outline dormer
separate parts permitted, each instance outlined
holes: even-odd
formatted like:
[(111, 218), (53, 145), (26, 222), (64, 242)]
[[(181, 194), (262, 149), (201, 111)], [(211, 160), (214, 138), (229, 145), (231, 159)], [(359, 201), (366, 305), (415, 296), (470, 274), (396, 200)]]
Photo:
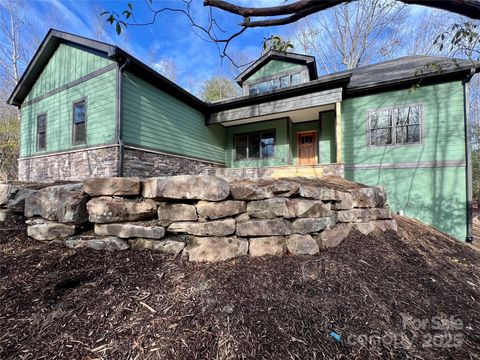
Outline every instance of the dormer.
[(314, 57), (312, 56), (286, 52), (280, 52), (271, 50), (263, 55), (256, 61), (239, 75), (236, 78), (237, 83), (242, 87), (245, 95), (254, 95), (274, 91), (278, 89), (301, 84), (313, 80), (317, 80), (317, 71)]

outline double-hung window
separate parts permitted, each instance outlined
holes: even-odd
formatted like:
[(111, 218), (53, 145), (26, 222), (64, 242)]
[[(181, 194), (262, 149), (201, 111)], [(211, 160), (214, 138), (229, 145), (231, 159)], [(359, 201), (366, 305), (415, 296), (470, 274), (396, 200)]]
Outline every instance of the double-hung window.
[(235, 156), (235, 160), (254, 159), (262, 159), (275, 157), (275, 130), (269, 130), (267, 131), (246, 134), (236, 135), (234, 139)]
[(85, 99), (80, 101), (73, 104), (73, 144), (82, 144), (86, 142), (86, 103)]
[(368, 115), (369, 134), (368, 135), (370, 146), (400, 145), (409, 144), (416, 144), (421, 143), (421, 133), (422, 127), (421, 120), (421, 105), (417, 104), (370, 111)]
[(42, 151), (46, 150), (46, 135), (47, 115), (45, 114), (41, 114), (37, 116), (37, 151)]

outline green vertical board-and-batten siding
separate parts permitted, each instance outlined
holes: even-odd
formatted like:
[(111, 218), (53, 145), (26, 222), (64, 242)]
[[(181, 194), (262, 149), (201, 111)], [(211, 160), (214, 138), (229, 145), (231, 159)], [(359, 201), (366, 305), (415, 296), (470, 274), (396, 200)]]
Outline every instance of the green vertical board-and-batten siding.
[(304, 65), (296, 64), (289, 62), (278, 60), (270, 60), (270, 61), (249, 77), (245, 81), (257, 80), (275, 75), (275, 74), (291, 70), (296, 69), (300, 70), (305, 67)]
[(206, 126), (204, 114), (130, 73), (126, 71), (123, 76), (122, 115), (122, 135), (124, 143), (158, 151), (220, 163), (225, 163), (225, 129), (219, 125)]
[[(385, 185), (389, 195), (389, 203), (393, 211), (403, 210), (406, 215), (414, 217), (454, 236), (461, 240), (465, 240), (467, 219), (466, 182), (466, 168), (462, 165), (465, 160), (464, 99), (463, 84), (459, 81), (428, 86), (423, 86), (412, 92), (407, 89), (366, 96), (347, 99), (342, 102), (343, 132), (343, 152), (346, 169), (345, 178), (370, 185)], [(409, 104), (422, 104), (422, 126), (423, 138), (421, 144), (377, 147), (369, 147), (367, 143), (367, 111), (388, 107)], [(363, 164), (372, 168), (359, 168)], [(452, 168), (452, 163), (460, 164)], [(396, 169), (392, 166), (405, 168)]]
[[(74, 86), (32, 103), (21, 107), (21, 142), (20, 157), (25, 157), (47, 153), (71, 150), (81, 148), (113, 143), (115, 138), (116, 80), (116, 68)], [(82, 56), (78, 55), (79, 49), (65, 45), (60, 45), (45, 68), (27, 98), (32, 100), (43, 94), (84, 76), (86, 71), (96, 71), (99, 66), (107, 64), (104, 58), (84, 51), (86, 55)], [(86, 124), (87, 134), (87, 144), (73, 145), (72, 138), (73, 103), (83, 99), (87, 101), (87, 120)], [(47, 116), (46, 147), (45, 151), (37, 151), (37, 116), (45, 112)], [(71, 52), (71, 59), (84, 59), (88, 64), (83, 66), (76, 62), (68, 62), (68, 56)], [(66, 61), (64, 67), (60, 66), (58, 58)], [(76, 68), (69, 68), (75, 64)]]
[[(228, 167), (237, 168), (252, 167), (281, 166), (288, 165), (289, 157), (289, 150), (288, 119), (280, 119), (276, 120), (266, 121), (256, 123), (227, 127), (226, 131), (227, 135), (226, 150), (226, 163)], [(234, 143), (234, 139), (235, 135), (263, 131), (267, 130), (275, 130), (275, 144), (274, 157), (262, 159), (255, 159), (235, 160)]]
[(38, 78), (26, 98), (27, 101), (44, 94), (47, 92), (60, 87), (91, 73), (114, 62), (104, 57), (70, 45), (60, 44), (59, 46)]

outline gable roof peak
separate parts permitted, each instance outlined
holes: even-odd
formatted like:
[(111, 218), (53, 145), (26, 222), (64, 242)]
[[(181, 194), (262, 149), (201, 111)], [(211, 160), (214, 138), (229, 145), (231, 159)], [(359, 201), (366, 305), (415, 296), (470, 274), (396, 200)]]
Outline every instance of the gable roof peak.
[(270, 50), (265, 53), (259, 58), (255, 61), (243, 71), (235, 78), (236, 82), (241, 86), (245, 80), (246, 80), (258, 70), (272, 60), (277, 60), (306, 65), (309, 71), (311, 81), (318, 78), (317, 70), (316, 66), (315, 57), (310, 55), (301, 54), (292, 52), (282, 52), (274, 50)]

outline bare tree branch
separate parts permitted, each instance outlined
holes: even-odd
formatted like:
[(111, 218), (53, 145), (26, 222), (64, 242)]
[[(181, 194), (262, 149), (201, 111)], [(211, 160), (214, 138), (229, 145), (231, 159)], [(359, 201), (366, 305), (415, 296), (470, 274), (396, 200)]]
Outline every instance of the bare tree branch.
[[(244, 21), (239, 25), (247, 27), (265, 27), (289, 24), (314, 13), (319, 12), (343, 3), (353, 2), (358, 0), (299, 0), (291, 4), (269, 7), (246, 7), (238, 6), (230, 2), (219, 0), (204, 0), (204, 6), (208, 6), (213, 7), (244, 17)], [(415, 5), (420, 5), (448, 11), (474, 19), (480, 19), (480, 1), (476, 0), (397, 0), (406, 4)], [(251, 21), (250, 17), (276, 17), (271, 19), (266, 19)], [(277, 17), (285, 14), (285, 17)]]

